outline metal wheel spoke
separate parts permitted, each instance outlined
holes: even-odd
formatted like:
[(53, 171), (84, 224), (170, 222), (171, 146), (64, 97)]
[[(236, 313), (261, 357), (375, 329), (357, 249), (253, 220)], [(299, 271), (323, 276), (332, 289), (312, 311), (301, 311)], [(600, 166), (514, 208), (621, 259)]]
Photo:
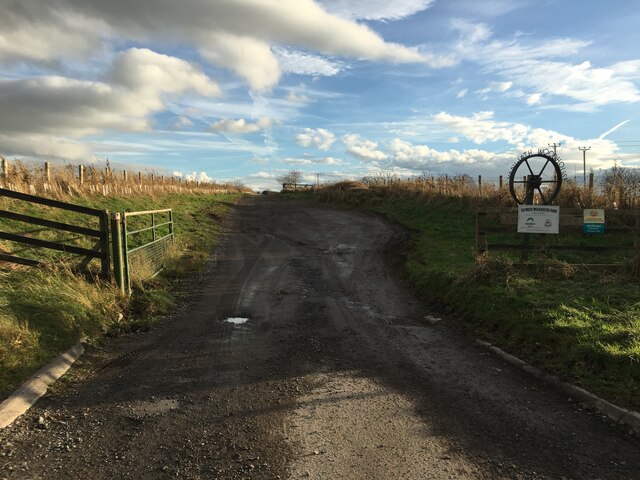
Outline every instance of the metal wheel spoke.
[(550, 160), (548, 159), (547, 159), (544, 165), (540, 171), (539, 176), (542, 176), (542, 174), (548, 164), (549, 164)]
[(547, 204), (546, 198), (545, 197), (540, 187), (536, 187), (543, 201), (543, 204)]
[(528, 160), (524, 160), (526, 161), (524, 162), (527, 166), (531, 175), (533, 176), (534, 174), (532, 169), (528, 162)]

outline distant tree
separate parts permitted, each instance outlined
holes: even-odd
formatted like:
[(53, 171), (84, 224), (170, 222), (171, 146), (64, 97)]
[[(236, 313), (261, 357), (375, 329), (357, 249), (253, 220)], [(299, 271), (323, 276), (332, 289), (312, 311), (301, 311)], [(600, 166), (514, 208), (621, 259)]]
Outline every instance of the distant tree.
[(302, 172), (296, 170), (292, 170), (280, 176), (276, 177), (277, 181), (282, 184), (299, 184), (302, 179)]
[(602, 187), (606, 196), (612, 201), (620, 202), (622, 207), (626, 203), (633, 203), (640, 195), (640, 170), (632, 168), (625, 168), (615, 164), (613, 167), (606, 171), (602, 177)]

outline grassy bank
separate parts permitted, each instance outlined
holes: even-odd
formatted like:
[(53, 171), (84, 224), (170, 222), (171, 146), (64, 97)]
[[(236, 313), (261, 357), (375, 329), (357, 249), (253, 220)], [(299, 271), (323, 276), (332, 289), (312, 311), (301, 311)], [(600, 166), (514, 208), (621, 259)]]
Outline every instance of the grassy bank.
[[(41, 269), (1, 264), (0, 281), (3, 287), (0, 293), (0, 399), (41, 366), (82, 338), (95, 343), (103, 334), (142, 328), (171, 309), (181, 294), (180, 279), (203, 266), (216, 242), (220, 221), (230, 210), (230, 204), (236, 201), (239, 195), (163, 194), (162, 195), (129, 197), (83, 197), (68, 199), (74, 203), (110, 211), (172, 208), (174, 212), (176, 246), (162, 275), (144, 283), (135, 283), (132, 297), (122, 296), (110, 282), (94, 282), (65, 265), (49, 269)], [(35, 208), (24, 203), (4, 198), (0, 200), (0, 209), (40, 215), (49, 219), (76, 224), (78, 219), (55, 209)], [(51, 258), (53, 254), (40, 251), (22, 251), (19, 255)], [(0, 248), (15, 252), (15, 246), (5, 242)], [(3, 227), (11, 231), (18, 226), (4, 221)]]
[(476, 260), (474, 252), (475, 219), (472, 201), (444, 196), (416, 197), (374, 189), (356, 188), (349, 192), (328, 190), (320, 194), (323, 201), (352, 205), (378, 212), (414, 230), (413, 247), (407, 258), (406, 271), (418, 290), (426, 299), (449, 305), (460, 313), (469, 331), (532, 363), (625, 406), (640, 410), (640, 285), (637, 278), (621, 273), (593, 271), (552, 260), (539, 260), (534, 267), (525, 269), (514, 265), (509, 258), (497, 256)]

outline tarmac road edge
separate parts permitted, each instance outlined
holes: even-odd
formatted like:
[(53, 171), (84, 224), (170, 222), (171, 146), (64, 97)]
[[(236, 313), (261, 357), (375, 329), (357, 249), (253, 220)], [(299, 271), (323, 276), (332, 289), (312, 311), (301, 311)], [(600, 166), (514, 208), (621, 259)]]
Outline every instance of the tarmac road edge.
[(595, 408), (599, 412), (608, 417), (616, 423), (624, 425), (630, 428), (636, 435), (640, 436), (640, 413), (620, 407), (582, 388), (566, 382), (535, 367), (489, 343), (480, 339), (476, 339), (477, 343), (489, 349), (503, 360), (508, 363), (519, 368), (528, 374), (564, 393)]
[(0, 404), (0, 429), (4, 428), (10, 425), (20, 416), (29, 410), (47, 391), (49, 386), (61, 377), (78, 359), (85, 351), (83, 344), (78, 341), (74, 346), (42, 368), (26, 381), (12, 394)]

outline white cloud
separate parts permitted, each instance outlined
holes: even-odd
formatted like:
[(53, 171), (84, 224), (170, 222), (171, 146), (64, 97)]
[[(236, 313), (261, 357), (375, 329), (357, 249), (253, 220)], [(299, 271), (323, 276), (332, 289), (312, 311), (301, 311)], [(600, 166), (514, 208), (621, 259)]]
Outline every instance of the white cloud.
[(384, 152), (378, 149), (378, 143), (371, 141), (362, 139), (358, 134), (348, 134), (343, 136), (343, 142), (347, 148), (347, 152), (364, 161), (372, 161), (377, 162), (386, 160), (388, 157)]
[(555, 131), (512, 122), (499, 122), (493, 119), (493, 112), (479, 112), (468, 117), (452, 115), (445, 112), (440, 112), (432, 117), (435, 122), (445, 126), (454, 133), (462, 135), (477, 144), (502, 141), (510, 145), (514, 160), (518, 153), (528, 149), (547, 148), (550, 143), (562, 143), (557, 153), (565, 162), (576, 164), (576, 169), (581, 172), (582, 155), (577, 148), (581, 146), (592, 146), (589, 155), (589, 168), (609, 168), (616, 159), (621, 160), (627, 156), (620, 153), (618, 147), (615, 142), (605, 139), (606, 132), (598, 138), (580, 139)]
[(505, 154), (476, 149), (471, 149), (462, 151), (454, 149), (443, 151), (430, 148), (428, 145), (416, 145), (397, 138), (390, 142), (390, 150), (393, 163), (398, 166), (415, 170), (420, 170), (431, 165), (436, 164), (449, 163), (459, 165), (475, 164), (478, 163), (486, 166), (493, 165), (497, 160), (501, 161), (505, 159)]
[(488, 86), (484, 88), (477, 91), (477, 93), (486, 94), (492, 92), (496, 92), (503, 93), (509, 90), (513, 86), (513, 82), (490, 82)]
[[(577, 55), (584, 51), (589, 42), (567, 38), (559, 38), (536, 43), (534, 42), (524, 43), (525, 39), (498, 40), (492, 39), (491, 29), (485, 25), (458, 20), (453, 23), (453, 27), (459, 31), (461, 36), (454, 48), (455, 54), (460, 58), (467, 61), (480, 64), (485, 73), (493, 73), (505, 78), (506, 82), (497, 82), (496, 85), (512, 85), (525, 92), (524, 96), (530, 105), (537, 104), (542, 97), (563, 97), (595, 107), (612, 103), (632, 103), (640, 101), (640, 93), (634, 81), (640, 79), (640, 60), (633, 60), (595, 68), (588, 60), (578, 64), (556, 59)], [(480, 92), (495, 91), (491, 86)]]
[(173, 127), (175, 129), (180, 129), (191, 126), (193, 125), (193, 121), (188, 118), (189, 117), (183, 116), (181, 116), (174, 122)]
[(248, 122), (244, 119), (221, 119), (209, 127), (209, 130), (213, 132), (220, 133), (226, 132), (239, 134), (254, 133), (272, 126), (273, 124), (273, 120), (267, 117), (263, 117), (254, 122), (255, 123)]
[(454, 133), (461, 134), (470, 139), (477, 144), (482, 144), (490, 142), (504, 141), (510, 144), (515, 144), (522, 143), (529, 132), (530, 128), (521, 124), (515, 124), (504, 122), (497, 122), (493, 120), (493, 112), (487, 111), (475, 113), (468, 117), (452, 115), (445, 112), (441, 112), (433, 116), (434, 121), (449, 128)]
[(468, 89), (462, 89), (457, 93), (456, 97), (460, 99), (461, 98), (465, 97), (468, 92)]
[(10, 156), (12, 155), (42, 157), (85, 162), (95, 160), (95, 157), (91, 151), (86, 145), (74, 140), (55, 135), (51, 135), (35, 133), (16, 133), (8, 134), (0, 133), (0, 148), (3, 155)]
[(221, 91), (217, 84), (192, 64), (184, 60), (154, 52), (148, 49), (131, 48), (117, 56), (110, 76), (114, 82), (122, 85), (132, 91), (145, 93), (149, 92), (151, 96), (156, 96), (158, 92), (169, 92), (178, 93), (190, 90), (194, 91), (204, 96), (220, 95)]
[(97, 32), (101, 32), (105, 35), (110, 35), (111, 29), (107, 24), (98, 18), (86, 15), (75, 9), (50, 8), (46, 2), (16, 2), (8, 0), (0, 0), (0, 9), (2, 13), (3, 26), (0, 32), (0, 63), (21, 62), (25, 60), (41, 63), (52, 63), (63, 57), (84, 58), (99, 52), (101, 39)]
[(280, 160), (281, 163), (285, 163), (291, 165), (302, 165), (306, 166), (315, 165), (332, 165), (336, 166), (343, 165), (342, 160), (332, 157), (308, 158), (294, 158), (288, 157)]
[(283, 72), (306, 75), (335, 76), (345, 68), (342, 63), (329, 60), (319, 56), (279, 47), (273, 49), (279, 61), (280, 67)]
[(531, 105), (529, 106), (535, 105), (540, 103), (542, 96), (540, 93), (535, 93), (528, 96), (526, 101), (527, 105)]
[(309, 97), (301, 93), (292, 90), (287, 93), (287, 94), (285, 98), (287, 101), (294, 103), (305, 104), (309, 103), (310, 99)]
[(325, 129), (319, 128), (320, 129), (305, 128), (302, 133), (301, 133), (296, 136), (296, 141), (300, 146), (307, 147), (314, 146), (320, 150), (326, 151), (332, 146), (335, 141), (335, 135), (331, 132)]
[(329, 11), (345, 18), (354, 19), (377, 20), (398, 20), (427, 9), (434, 3), (434, 0), (396, 0), (392, 2), (385, 0), (321, 0), (321, 2)]
[(208, 183), (213, 182), (213, 178), (210, 177), (206, 172), (202, 171), (200, 172), (193, 172), (184, 176), (184, 178), (188, 181), (194, 181)]
[(185, 61), (143, 49), (131, 49), (121, 53), (116, 57), (110, 69), (100, 81), (79, 80), (58, 76), (41, 76), (32, 78), (0, 79), (0, 129), (5, 135), (0, 141), (0, 147), (6, 150), (18, 150), (17, 146), (22, 145), (19, 154), (53, 155), (74, 158), (89, 155), (88, 149), (71, 139), (102, 132), (106, 130), (133, 131), (142, 131), (151, 129), (150, 116), (165, 109), (165, 100), (178, 96), (193, 93), (204, 95), (216, 95), (219, 91), (219, 87), (196, 67)]
[(312, 0), (288, 0), (270, 1), (240, 0), (207, 2), (200, 0), (185, 0), (178, 2), (167, 0), (97, 0), (90, 2), (83, 0), (39, 0), (18, 6), (13, 0), (0, 0), (0, 10), (5, 15), (10, 11), (10, 18), (4, 18), (3, 27), (0, 31), (0, 63), (28, 61), (51, 62), (64, 60), (71, 56), (89, 58), (103, 41), (132, 42), (143, 45), (155, 41), (165, 44), (191, 45), (208, 61), (233, 71), (245, 79), (254, 90), (268, 90), (280, 81), (281, 69), (276, 56), (271, 49), (271, 45), (289, 45), (320, 52), (326, 55), (337, 55), (397, 63), (430, 61), (415, 49), (386, 41), (367, 26), (329, 13)]

